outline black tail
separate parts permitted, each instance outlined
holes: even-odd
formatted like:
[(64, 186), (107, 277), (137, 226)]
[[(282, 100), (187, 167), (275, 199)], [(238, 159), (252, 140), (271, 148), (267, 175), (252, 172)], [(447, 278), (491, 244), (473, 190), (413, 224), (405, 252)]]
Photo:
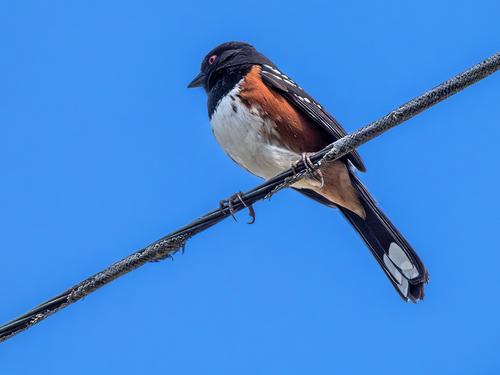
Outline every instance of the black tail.
[(366, 219), (363, 219), (356, 214), (344, 208), (338, 207), (347, 219), (359, 233), (368, 246), (393, 285), (404, 300), (416, 302), (424, 297), (424, 285), (428, 279), (428, 272), (416, 253), (408, 243), (380, 209), (368, 191), (355, 175), (351, 172), (351, 178), (354, 186), (358, 192), (360, 200), (366, 212)]

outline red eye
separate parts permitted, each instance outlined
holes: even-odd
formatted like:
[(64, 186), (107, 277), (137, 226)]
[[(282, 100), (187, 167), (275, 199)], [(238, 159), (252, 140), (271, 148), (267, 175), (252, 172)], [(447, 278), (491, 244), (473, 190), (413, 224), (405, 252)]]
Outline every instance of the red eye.
[(217, 57), (217, 55), (213, 55), (209, 57), (208, 62), (211, 66), (214, 63)]

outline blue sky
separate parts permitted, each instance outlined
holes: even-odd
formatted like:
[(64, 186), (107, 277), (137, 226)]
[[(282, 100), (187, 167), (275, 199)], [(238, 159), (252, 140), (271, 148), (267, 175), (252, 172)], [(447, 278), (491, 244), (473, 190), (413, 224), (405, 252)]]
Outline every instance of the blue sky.
[[(237, 166), (219, 150), (208, 125), (204, 92), (186, 89), (205, 53), (220, 42), (234, 40), (250, 41), (334, 114), (351, 131), (375, 119), (404, 102), (498, 51), (500, 32), (498, 26), (499, 2), (491, 1), (348, 2), (284, 2), (185, 1), (174, 4), (163, 1), (9, 1), (0, 4), (0, 101), (1, 227), (0, 322), (8, 320), (218, 205), (219, 200), (260, 182)], [(403, 304), (357, 235), (337, 212), (316, 204), (289, 190), (256, 205), (257, 219), (253, 226), (245, 225), (246, 213), (239, 214), (240, 223), (228, 220), (192, 239), (175, 260), (146, 265), (0, 346), (0, 374), (174, 373), (179, 374), (392, 374), (496, 374), (500, 368), (499, 344), (500, 286), (496, 264), (500, 262), (497, 140), (500, 135), (499, 77), (498, 73), (359, 149), (369, 169), (362, 179), (424, 260), (431, 274), (424, 303)]]

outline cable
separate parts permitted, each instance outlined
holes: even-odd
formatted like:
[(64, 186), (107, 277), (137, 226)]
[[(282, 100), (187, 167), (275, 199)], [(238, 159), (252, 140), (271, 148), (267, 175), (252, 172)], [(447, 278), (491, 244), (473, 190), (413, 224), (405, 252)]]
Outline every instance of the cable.
[[(196, 234), (214, 225), (222, 220), (262, 199), (268, 198), (280, 190), (289, 186), (304, 176), (308, 168), (301, 161), (293, 170), (290, 169), (274, 177), (242, 195), (230, 205), (226, 203), (220, 208), (209, 213), (140, 250), (135, 252), (74, 286), (57, 296), (39, 305), (30, 311), (0, 327), (0, 343), (30, 327), (65, 307), (79, 300), (115, 279), (129, 272), (138, 268), (148, 262), (159, 261), (173, 256), (177, 251), (185, 246), (187, 240)], [(317, 169), (322, 163), (335, 160), (353, 151), (354, 149), (445, 99), (500, 69), (500, 52), (408, 102), (388, 114), (364, 127), (336, 141), (315, 154), (310, 158), (313, 163), (313, 169)]]

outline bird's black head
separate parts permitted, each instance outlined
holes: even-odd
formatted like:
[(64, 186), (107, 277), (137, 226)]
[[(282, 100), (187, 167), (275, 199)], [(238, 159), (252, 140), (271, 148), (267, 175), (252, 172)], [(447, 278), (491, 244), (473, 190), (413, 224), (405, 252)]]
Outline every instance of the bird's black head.
[(272, 64), (268, 59), (258, 52), (252, 45), (242, 42), (227, 42), (218, 46), (209, 52), (202, 61), (200, 72), (188, 86), (188, 88), (198, 87), (202, 87), (208, 92), (227, 74), (235, 75), (235, 73), (242, 72), (249, 69), (253, 64)]

